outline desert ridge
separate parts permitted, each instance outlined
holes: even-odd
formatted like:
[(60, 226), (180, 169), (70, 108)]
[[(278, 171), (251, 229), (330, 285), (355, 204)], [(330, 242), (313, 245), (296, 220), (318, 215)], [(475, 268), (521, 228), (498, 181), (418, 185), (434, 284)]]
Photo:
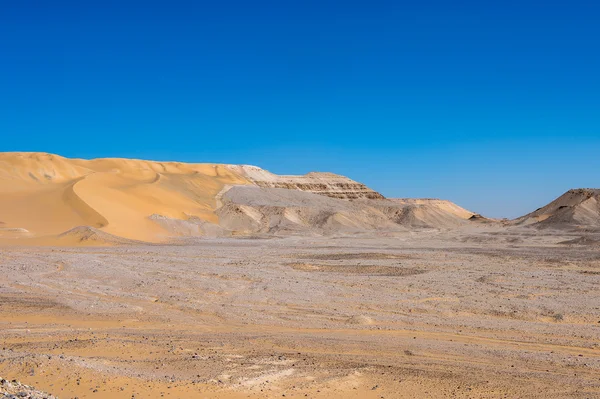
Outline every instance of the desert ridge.
[(351, 179), (330, 173), (313, 173), (303, 176), (279, 176), (254, 166), (145, 161), (130, 159), (72, 159), (45, 153), (1, 153), (0, 158), (0, 240), (11, 243), (62, 245), (107, 245), (132, 241), (163, 242), (180, 236), (231, 235), (268, 233), (303, 233), (318, 234), (386, 228), (398, 229), (403, 227), (390, 219), (390, 208), (398, 208), (393, 202), (387, 203), (382, 195)]
[(314, 172), (301, 176), (277, 175), (256, 166), (149, 161), (132, 159), (109, 158), (88, 160), (67, 158), (47, 153), (0, 153), (0, 245), (118, 245), (148, 243), (167, 243), (189, 237), (291, 236), (314, 236), (391, 233), (417, 229), (504, 228), (597, 228), (600, 224), (600, 190), (590, 189), (571, 190), (546, 206), (513, 221), (488, 219), (448, 201), (436, 199), (389, 199), (359, 182), (333, 173)]

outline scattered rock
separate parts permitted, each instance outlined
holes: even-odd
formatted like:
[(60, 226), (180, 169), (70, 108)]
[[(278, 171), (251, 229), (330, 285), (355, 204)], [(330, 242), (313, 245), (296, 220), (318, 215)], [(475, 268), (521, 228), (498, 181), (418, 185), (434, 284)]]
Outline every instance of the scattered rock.
[(357, 325), (370, 325), (374, 324), (374, 320), (371, 318), (367, 316), (363, 315), (356, 315), (347, 319), (347, 323)]
[(22, 399), (20, 398), (33, 399), (41, 398), (50, 399), (58, 399), (54, 396), (41, 391), (36, 390), (28, 385), (23, 384), (16, 380), (9, 381), (5, 379), (0, 379), (0, 399)]

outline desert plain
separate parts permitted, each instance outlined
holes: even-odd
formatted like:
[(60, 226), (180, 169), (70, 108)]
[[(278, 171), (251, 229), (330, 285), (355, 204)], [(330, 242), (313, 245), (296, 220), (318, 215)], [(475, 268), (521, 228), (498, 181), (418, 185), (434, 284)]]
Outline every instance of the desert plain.
[(574, 190), (524, 217), (512, 221), (489, 219), (441, 200), (388, 199), (358, 183), (336, 175), (314, 174), (300, 178), (278, 177), (254, 167), (196, 166), (115, 160), (73, 161), (50, 154), (10, 154), (0, 164), (0, 355), (0, 390), (6, 397), (121, 398), (600, 398), (600, 210), (597, 190)]

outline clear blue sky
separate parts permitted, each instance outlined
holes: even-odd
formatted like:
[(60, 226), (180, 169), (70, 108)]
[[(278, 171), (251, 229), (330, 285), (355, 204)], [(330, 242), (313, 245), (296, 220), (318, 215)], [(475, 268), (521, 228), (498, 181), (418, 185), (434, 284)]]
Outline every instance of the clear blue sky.
[(442, 197), (485, 215), (515, 217), (537, 208), (572, 187), (600, 187), (600, 3), (593, 1), (308, 1), (70, 1), (0, 1), (0, 151), (45, 151), (71, 157), (134, 157), (147, 159), (256, 164), (279, 174), (330, 171), (350, 176), (391, 197)]

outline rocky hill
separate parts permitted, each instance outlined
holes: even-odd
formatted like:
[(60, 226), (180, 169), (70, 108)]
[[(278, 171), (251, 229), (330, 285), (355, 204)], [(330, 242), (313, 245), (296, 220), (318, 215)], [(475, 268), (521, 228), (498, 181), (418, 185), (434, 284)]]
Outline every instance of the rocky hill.
[(545, 206), (538, 209), (524, 216), (514, 220), (512, 224), (521, 225), (528, 225), (543, 228), (566, 228), (581, 227), (600, 228), (600, 189), (595, 189), (584, 188), (570, 190)]

